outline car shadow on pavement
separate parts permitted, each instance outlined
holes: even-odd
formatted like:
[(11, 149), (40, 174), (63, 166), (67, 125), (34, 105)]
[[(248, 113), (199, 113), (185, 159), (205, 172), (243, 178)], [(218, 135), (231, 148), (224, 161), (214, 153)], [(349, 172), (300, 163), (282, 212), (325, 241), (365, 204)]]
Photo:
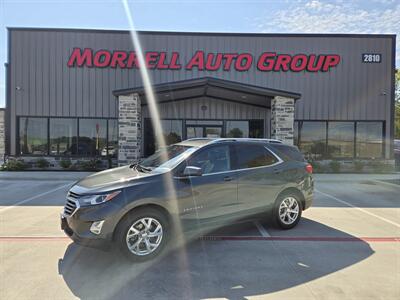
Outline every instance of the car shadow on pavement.
[[(63, 258), (59, 262), (59, 272), (74, 295), (82, 299), (191, 299), (214, 298), (243, 299), (247, 296), (262, 295), (283, 290), (309, 282), (358, 263), (375, 253), (367, 243), (352, 236), (314, 221), (307, 220), (305, 225), (319, 228), (318, 232), (322, 232), (324, 236), (346, 238), (350, 241), (303, 241), (299, 240), (287, 241), (265, 240), (197, 240), (173, 251), (160, 258), (144, 263), (132, 263), (127, 261), (116, 251), (107, 252), (81, 247), (73, 243), (68, 246)], [(294, 236), (296, 228), (291, 230), (290, 236)], [(299, 236), (304, 236), (300, 225)]]

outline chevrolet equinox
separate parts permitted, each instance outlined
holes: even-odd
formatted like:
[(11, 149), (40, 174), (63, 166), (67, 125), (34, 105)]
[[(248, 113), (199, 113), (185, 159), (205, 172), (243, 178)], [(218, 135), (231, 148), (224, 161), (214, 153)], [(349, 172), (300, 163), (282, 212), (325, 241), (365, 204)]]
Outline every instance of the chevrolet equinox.
[(270, 219), (282, 229), (290, 229), (297, 225), (301, 217), (302, 211), (310, 207), (313, 197), (313, 188), (312, 167), (304, 159), (297, 147), (286, 145), (277, 140), (257, 139), (212, 139), (202, 138), (187, 140), (164, 148), (138, 163), (108, 170), (93, 174), (75, 183), (69, 191), (64, 209), (61, 215), (61, 227), (70, 238), (77, 243), (85, 246), (104, 247), (114, 245), (126, 256), (135, 261), (143, 261), (154, 257), (161, 253), (171, 238), (175, 236), (177, 226), (184, 232), (201, 232), (206, 228), (216, 228), (239, 221), (258, 218)]

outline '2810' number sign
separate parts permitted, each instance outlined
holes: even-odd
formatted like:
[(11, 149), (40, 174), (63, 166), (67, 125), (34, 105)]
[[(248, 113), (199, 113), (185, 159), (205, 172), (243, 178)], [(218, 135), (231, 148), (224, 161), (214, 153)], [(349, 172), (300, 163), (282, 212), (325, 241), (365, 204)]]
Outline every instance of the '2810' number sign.
[(381, 63), (381, 54), (365, 53), (363, 54), (362, 55), (362, 62), (365, 63)]

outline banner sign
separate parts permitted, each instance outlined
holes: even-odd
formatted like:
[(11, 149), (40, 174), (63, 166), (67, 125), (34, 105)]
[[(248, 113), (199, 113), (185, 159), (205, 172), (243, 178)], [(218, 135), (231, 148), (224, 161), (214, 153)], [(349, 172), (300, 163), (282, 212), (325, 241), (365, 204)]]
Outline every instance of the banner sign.
[[(199, 50), (186, 61), (181, 61), (179, 52), (149, 51), (145, 53), (145, 64), (148, 69), (167, 70), (181, 70), (179, 69), (191, 70), (196, 69), (200, 71), (216, 71), (220, 70), (229, 71), (234, 68), (237, 71), (248, 71), (254, 64), (259, 71), (267, 72), (271, 71), (276, 72), (284, 71), (299, 72), (303, 71), (316, 72), (326, 72), (335, 67), (340, 63), (340, 56), (336, 54), (298, 54), (292, 55), (273, 52), (265, 52), (257, 57), (249, 53), (209, 53)], [(135, 52), (131, 51), (119, 51), (99, 50), (95, 51), (89, 48), (74, 48), (67, 63), (68, 67), (110, 68), (133, 69), (139, 69), (139, 63)]]

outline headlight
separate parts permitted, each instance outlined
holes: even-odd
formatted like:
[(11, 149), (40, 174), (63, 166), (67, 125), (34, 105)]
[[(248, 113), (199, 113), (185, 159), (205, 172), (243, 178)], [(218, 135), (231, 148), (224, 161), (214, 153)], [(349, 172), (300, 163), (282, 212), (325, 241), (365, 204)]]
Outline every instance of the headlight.
[(83, 203), (83, 204), (87, 204), (94, 205), (103, 203), (111, 200), (117, 196), (121, 191), (116, 191), (109, 194), (95, 195), (85, 196), (80, 199)]

